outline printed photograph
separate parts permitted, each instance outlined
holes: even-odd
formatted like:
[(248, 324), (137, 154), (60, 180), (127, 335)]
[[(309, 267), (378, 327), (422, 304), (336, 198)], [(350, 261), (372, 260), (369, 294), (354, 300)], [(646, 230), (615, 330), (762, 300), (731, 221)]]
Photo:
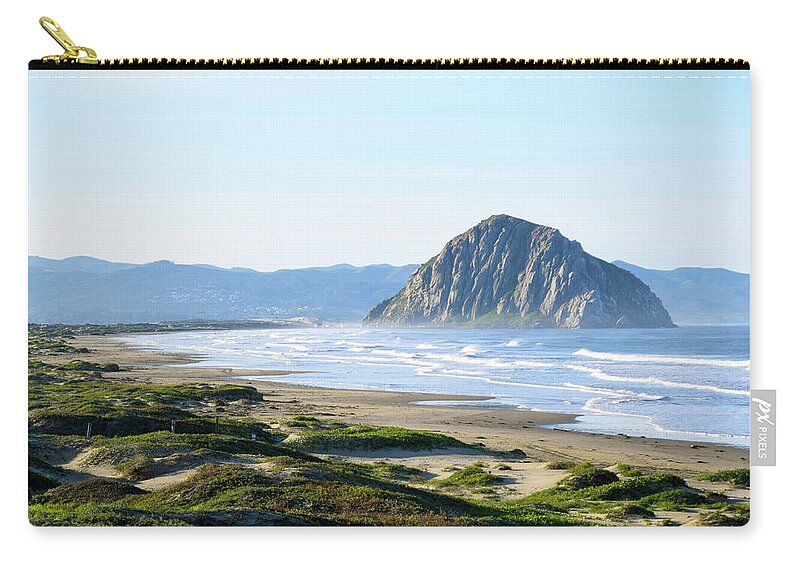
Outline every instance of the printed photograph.
[(750, 319), (749, 72), (741, 70), (331, 70), (30, 70), (29, 79), (28, 519), (35, 526), (742, 526), (750, 519)]

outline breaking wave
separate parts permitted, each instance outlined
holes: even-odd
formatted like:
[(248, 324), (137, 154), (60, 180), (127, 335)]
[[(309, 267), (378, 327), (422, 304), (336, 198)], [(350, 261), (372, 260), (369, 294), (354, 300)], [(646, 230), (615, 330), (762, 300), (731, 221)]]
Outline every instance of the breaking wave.
[[(737, 336), (735, 329), (722, 329), (712, 338), (685, 329), (680, 337), (651, 335), (607, 338), (607, 333), (598, 333), (595, 344), (591, 332), (529, 331), (514, 332), (485, 330), (420, 332), (413, 330), (319, 328), (299, 331), (241, 331), (176, 333), (129, 337), (122, 339), (143, 349), (191, 353), (197, 361), (183, 366), (212, 366), (241, 369), (303, 371), (302, 375), (280, 376), (279, 381), (333, 387), (481, 396), (488, 399), (471, 405), (501, 405), (546, 411), (575, 413), (582, 407), (582, 422), (573, 426), (580, 431), (606, 430), (610, 433), (629, 432), (664, 438), (672, 434), (693, 439), (735, 438), (747, 443), (748, 360), (734, 360), (747, 357), (748, 336)], [(684, 350), (686, 346), (717, 358), (699, 357)], [(586, 346), (605, 347), (607, 351), (591, 350)]]
[(617, 362), (638, 362), (647, 363), (697, 365), (712, 366), (728, 368), (746, 368), (750, 366), (750, 360), (723, 360), (704, 358), (670, 356), (637, 354), (623, 354), (592, 351), (588, 349), (582, 348), (572, 353), (573, 355), (592, 359), (603, 360)]
[(612, 382), (620, 382), (642, 384), (649, 384), (669, 387), (712, 392), (732, 395), (749, 396), (749, 391), (725, 388), (716, 386), (673, 381), (665, 380), (653, 377), (630, 377), (618, 376), (606, 373), (599, 369), (578, 365), (564, 364), (563, 366), (568, 369), (588, 374), (597, 379)]

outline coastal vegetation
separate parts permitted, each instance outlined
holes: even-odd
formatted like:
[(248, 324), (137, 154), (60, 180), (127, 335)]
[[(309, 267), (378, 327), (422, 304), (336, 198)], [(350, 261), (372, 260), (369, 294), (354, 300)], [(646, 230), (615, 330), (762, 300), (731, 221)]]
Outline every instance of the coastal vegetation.
[(560, 484), (563, 488), (576, 490), (591, 487), (599, 486), (618, 481), (618, 477), (613, 472), (599, 468), (587, 462), (569, 467), (571, 475), (562, 480)]
[[(29, 358), (29, 518), (33, 525), (109, 525), (160, 526), (211, 525), (554, 525), (674, 524), (675, 513), (690, 514), (698, 525), (738, 525), (748, 522), (749, 504), (722, 493), (724, 485), (749, 486), (748, 469), (717, 471), (698, 477), (716, 490), (697, 489), (685, 478), (672, 473), (646, 471), (627, 464), (608, 466), (563, 459), (545, 465), (566, 473), (554, 487), (523, 494), (507, 492), (522, 464), (532, 461), (522, 451), (502, 452), (440, 433), (389, 426), (349, 424), (321, 413), (265, 417), (247, 411), (267, 408), (264, 394), (250, 385), (216, 382), (149, 383), (141, 380), (123, 363), (108, 362), (75, 347), (68, 336), (34, 327)], [(435, 471), (423, 464), (406, 465), (402, 457), (460, 454), (475, 459)]]
[(621, 463), (616, 465), (616, 470), (619, 475), (627, 477), (632, 477), (642, 475), (642, 471), (638, 468), (624, 463)]
[(585, 464), (573, 468), (576, 472), (562, 480), (556, 487), (531, 494), (520, 501), (540, 505), (549, 505), (574, 515), (595, 513), (604, 514), (608, 520), (650, 519), (655, 517), (655, 511), (683, 511), (705, 508), (700, 519), (706, 525), (725, 525), (746, 524), (749, 508), (745, 511), (740, 503), (734, 503), (726, 496), (714, 491), (704, 491), (690, 487), (682, 477), (668, 473), (657, 473), (646, 475), (635, 475), (607, 483), (600, 483), (600, 478), (592, 480), (585, 486), (575, 486), (575, 477), (580, 474), (598, 472)]
[(376, 450), (392, 448), (414, 451), (453, 448), (466, 448), (473, 447), (454, 438), (441, 434), (395, 427), (386, 427), (364, 426), (359, 425), (332, 429), (307, 431), (300, 434), (286, 445), (293, 448), (308, 451), (326, 451), (332, 449), (357, 450)]
[(548, 462), (545, 466), (546, 469), (559, 470), (567, 470), (575, 466), (575, 462), (567, 460), (559, 460)]
[(727, 482), (737, 487), (748, 488), (750, 487), (750, 470), (745, 468), (740, 468), (738, 469), (722, 470), (704, 474), (698, 477), (699, 480), (718, 482)]
[(500, 483), (503, 481), (503, 477), (487, 472), (480, 463), (476, 463), (455, 471), (452, 475), (436, 483), (442, 487), (467, 488), (477, 488)]

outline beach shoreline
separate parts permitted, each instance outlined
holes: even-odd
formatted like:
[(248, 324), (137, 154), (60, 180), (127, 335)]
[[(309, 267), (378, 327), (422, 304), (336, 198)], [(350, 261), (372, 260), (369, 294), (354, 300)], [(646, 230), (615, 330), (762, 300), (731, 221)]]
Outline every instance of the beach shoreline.
[[(440, 432), (469, 443), (480, 444), (494, 450), (520, 450), (534, 462), (560, 461), (586, 461), (606, 465), (625, 463), (653, 469), (667, 469), (689, 477), (705, 472), (746, 467), (749, 463), (749, 449), (722, 444), (589, 433), (546, 427), (573, 423), (579, 415), (491, 407), (448, 405), (437, 406), (434, 402), (479, 401), (488, 398), (479, 396), (321, 388), (282, 382), (278, 378), (292, 374), (303, 374), (296, 371), (174, 366), (198, 362), (201, 358), (186, 354), (147, 351), (130, 346), (112, 335), (75, 336), (71, 342), (75, 347), (90, 350), (84, 358), (102, 364), (117, 363), (123, 370), (114, 374), (115, 379), (164, 384), (187, 383), (216, 383), (249, 385), (263, 393), (264, 402), (230, 407), (225, 413), (246, 416), (267, 421), (282, 421), (297, 415), (311, 415), (337, 421)], [(54, 363), (71, 361), (75, 355), (54, 355), (47, 359)]]

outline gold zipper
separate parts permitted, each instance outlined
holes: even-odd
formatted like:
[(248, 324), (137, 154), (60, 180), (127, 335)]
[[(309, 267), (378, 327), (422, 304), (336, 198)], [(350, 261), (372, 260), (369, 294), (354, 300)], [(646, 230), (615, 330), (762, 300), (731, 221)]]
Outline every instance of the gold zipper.
[(87, 66), (116, 69), (223, 69), (238, 68), (261, 69), (433, 69), (528, 69), (532, 70), (615, 69), (708, 69), (749, 70), (749, 63), (742, 59), (720, 58), (667, 58), (645, 59), (609, 58), (524, 59), (484, 58), (417, 59), (353, 58), (292, 59), (284, 58), (232, 58), (210, 59), (140, 58), (99, 59), (93, 49), (76, 45), (55, 21), (47, 17), (43, 17), (38, 21), (48, 33), (64, 50), (64, 54), (48, 56), (30, 62), (29, 69), (43, 69), (66, 66), (82, 67)]
[(45, 62), (64, 63), (64, 62), (94, 65), (99, 63), (96, 53), (93, 49), (76, 45), (62, 28), (55, 21), (48, 17), (41, 17), (38, 22), (56, 42), (64, 49), (64, 53), (60, 55), (45, 56), (41, 60)]

